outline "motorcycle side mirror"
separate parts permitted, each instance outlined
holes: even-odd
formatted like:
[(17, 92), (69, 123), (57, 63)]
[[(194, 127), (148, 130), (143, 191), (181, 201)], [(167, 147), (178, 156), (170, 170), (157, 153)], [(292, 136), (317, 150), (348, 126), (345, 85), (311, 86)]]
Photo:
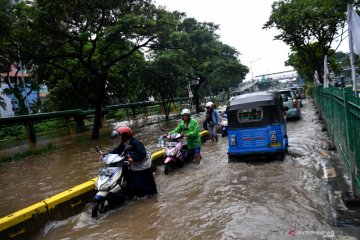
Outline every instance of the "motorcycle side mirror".
[(112, 132), (110, 138), (113, 139), (117, 138), (119, 135), (119, 133), (115, 130), (113, 131)]

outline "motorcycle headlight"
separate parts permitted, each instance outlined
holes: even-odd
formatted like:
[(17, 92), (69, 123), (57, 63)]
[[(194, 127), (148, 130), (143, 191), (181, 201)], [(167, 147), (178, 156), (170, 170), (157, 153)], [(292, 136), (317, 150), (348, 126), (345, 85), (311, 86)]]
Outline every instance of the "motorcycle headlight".
[(176, 155), (176, 150), (174, 149), (172, 149), (167, 152), (167, 156), (171, 156), (172, 157)]
[(98, 190), (102, 190), (106, 191), (110, 189), (116, 184), (117, 184), (115, 181), (114, 183), (110, 177), (108, 180), (100, 185), (97, 184), (96, 187)]
[(114, 174), (116, 170), (117, 169), (111, 168), (103, 168), (99, 170), (99, 175), (106, 176), (110, 176)]

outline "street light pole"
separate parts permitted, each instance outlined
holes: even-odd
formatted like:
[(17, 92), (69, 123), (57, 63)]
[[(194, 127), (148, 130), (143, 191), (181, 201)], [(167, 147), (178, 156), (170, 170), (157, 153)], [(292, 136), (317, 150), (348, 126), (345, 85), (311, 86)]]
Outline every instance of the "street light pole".
[(258, 61), (259, 60), (261, 59), (259, 58), (256, 59), (250, 62), (251, 73), (252, 77), (251, 75), (252, 79), (253, 81), (254, 79), (253, 72), (253, 68), (252, 67), (254, 62)]

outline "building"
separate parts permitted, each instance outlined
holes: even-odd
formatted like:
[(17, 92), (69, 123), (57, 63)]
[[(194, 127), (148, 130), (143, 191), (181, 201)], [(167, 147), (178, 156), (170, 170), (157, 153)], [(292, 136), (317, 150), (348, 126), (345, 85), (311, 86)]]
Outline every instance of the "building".
[(10, 87), (4, 81), (7, 77), (12, 87), (16, 84), (22, 89), (22, 94), (25, 98), (26, 95), (25, 104), (31, 114), (31, 107), (37, 100), (39, 95), (38, 91), (31, 91), (30, 82), (32, 81), (31, 76), (26, 70), (19, 70), (13, 65), (8, 73), (0, 73), (0, 86), (1, 88), (0, 93), (6, 104), (6, 109), (1, 111), (1, 117), (9, 117), (15, 115), (18, 110), (19, 110), (19, 106), (17, 98), (12, 94), (4, 94), (4, 90)]
[(9, 1), (13, 4), (15, 4), (19, 3), (24, 2), (28, 5), (32, 6), (34, 4), (34, 0), (11, 0)]

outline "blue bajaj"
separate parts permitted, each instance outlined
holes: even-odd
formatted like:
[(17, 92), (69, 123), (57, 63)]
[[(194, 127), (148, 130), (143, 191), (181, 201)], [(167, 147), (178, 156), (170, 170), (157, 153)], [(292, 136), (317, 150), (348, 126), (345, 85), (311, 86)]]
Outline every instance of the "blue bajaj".
[(240, 95), (232, 98), (230, 100), (226, 110), (228, 119), (228, 158), (229, 162), (241, 157), (248, 155), (262, 155), (269, 156), (273, 159), (278, 160), (284, 160), (288, 145), (288, 141), (285, 114), (283, 104), (279, 93), (275, 91), (270, 91), (266, 92), (259, 92)]

